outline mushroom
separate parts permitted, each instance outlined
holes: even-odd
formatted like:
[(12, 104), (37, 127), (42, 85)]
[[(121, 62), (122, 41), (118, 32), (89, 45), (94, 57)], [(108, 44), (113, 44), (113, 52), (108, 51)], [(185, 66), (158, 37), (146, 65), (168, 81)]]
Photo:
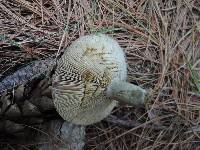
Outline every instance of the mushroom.
[(53, 77), (52, 86), (52, 92), (54, 104), (58, 112), (64, 120), (71, 122), (75, 124), (83, 125), (87, 125), (95, 123), (100, 121), (109, 115), (114, 107), (120, 102), (129, 103), (135, 105), (142, 104), (145, 102), (147, 93), (146, 91), (138, 86), (126, 82), (127, 74), (127, 66), (125, 56), (123, 50), (115, 40), (108, 36), (103, 34), (98, 34), (96, 35), (90, 35), (81, 37), (73, 42), (64, 52), (62, 56), (58, 61)]

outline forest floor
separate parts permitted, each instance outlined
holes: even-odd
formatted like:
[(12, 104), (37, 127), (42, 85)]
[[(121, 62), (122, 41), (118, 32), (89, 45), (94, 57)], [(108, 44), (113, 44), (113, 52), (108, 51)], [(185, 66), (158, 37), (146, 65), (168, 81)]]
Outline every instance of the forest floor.
[(79, 37), (87, 34), (102, 33), (107, 34), (117, 40), (125, 52), (128, 64), (128, 81), (151, 91), (148, 103), (144, 106), (137, 108), (128, 105), (118, 106), (111, 114), (117, 118), (114, 120), (108, 118), (99, 123), (86, 127), (86, 142), (85, 149), (112, 150), (145, 149), (200, 149), (200, 4), (199, 0), (98, 0), (0, 0), (0, 80), (12, 73), (21, 67), (32, 61), (55, 56), (58, 51), (70, 45), (70, 43)]

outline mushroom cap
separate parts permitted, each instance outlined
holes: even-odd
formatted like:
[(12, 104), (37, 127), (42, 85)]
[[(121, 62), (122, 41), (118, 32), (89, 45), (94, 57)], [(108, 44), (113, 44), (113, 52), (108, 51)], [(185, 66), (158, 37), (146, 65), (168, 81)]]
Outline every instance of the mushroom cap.
[(64, 120), (70, 121), (75, 124), (86, 125), (92, 124), (102, 120), (110, 114), (113, 108), (117, 105), (117, 101), (106, 97), (106, 91), (109, 87), (108, 85), (114, 80), (126, 81), (127, 72), (127, 68), (124, 54), (122, 49), (117, 42), (113, 39), (103, 34), (96, 35), (90, 35), (81, 37), (73, 42), (65, 51), (61, 58), (59, 60), (55, 72), (53, 76), (53, 89), (52, 91), (54, 104), (58, 112)]

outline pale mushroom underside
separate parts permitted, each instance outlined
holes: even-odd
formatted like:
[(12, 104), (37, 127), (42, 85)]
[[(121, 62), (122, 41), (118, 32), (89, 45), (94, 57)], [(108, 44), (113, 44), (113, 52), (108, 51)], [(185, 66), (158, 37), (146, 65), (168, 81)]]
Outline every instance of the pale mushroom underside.
[(60, 115), (66, 120), (76, 124), (86, 125), (98, 122), (110, 114), (110, 113), (117, 103), (115, 100), (107, 98), (105, 94), (109, 84), (114, 80), (126, 81), (127, 69), (126, 65), (125, 58), (123, 51), (115, 40), (103, 34), (86, 36), (85, 36), (78, 39), (71, 44), (65, 51), (63, 55), (59, 61), (53, 78), (53, 97), (56, 108)]

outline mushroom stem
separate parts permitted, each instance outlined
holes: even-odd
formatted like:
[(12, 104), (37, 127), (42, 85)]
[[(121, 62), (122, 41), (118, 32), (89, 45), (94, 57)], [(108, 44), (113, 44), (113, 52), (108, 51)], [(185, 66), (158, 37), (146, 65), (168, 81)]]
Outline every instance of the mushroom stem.
[(147, 101), (148, 93), (145, 89), (143, 89), (140, 87), (133, 84), (127, 83), (129, 82), (119, 81), (113, 81), (109, 86), (109, 87), (106, 94), (107, 94), (107, 96), (120, 102), (124, 103), (128, 103), (134, 105), (138, 105), (143, 104)]

